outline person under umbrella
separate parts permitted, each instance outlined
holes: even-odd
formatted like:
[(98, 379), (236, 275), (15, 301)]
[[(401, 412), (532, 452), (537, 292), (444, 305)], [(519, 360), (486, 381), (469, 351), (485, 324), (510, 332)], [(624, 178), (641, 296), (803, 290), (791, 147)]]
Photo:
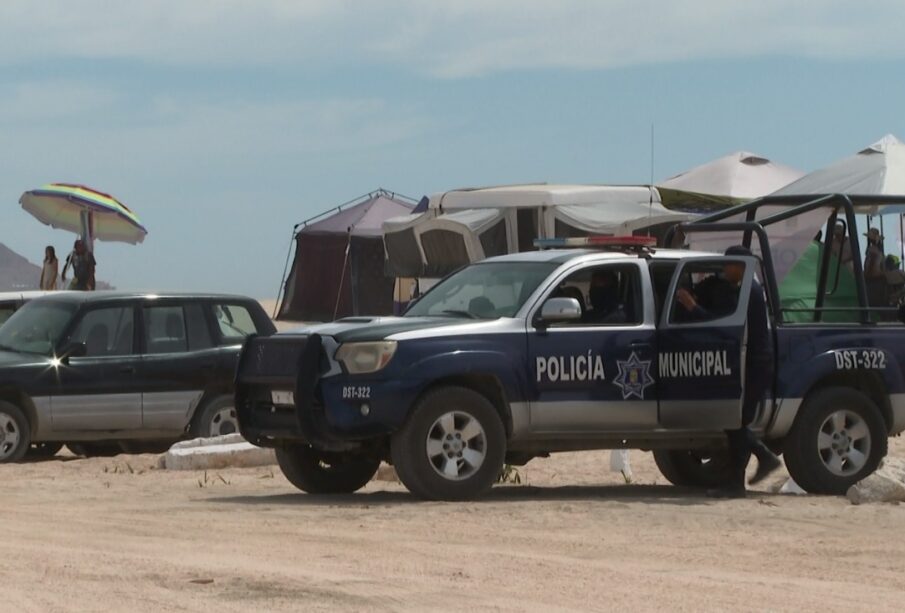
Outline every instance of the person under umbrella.
[(65, 285), (67, 270), (71, 267), (73, 274), (73, 278), (69, 286), (70, 290), (91, 291), (95, 290), (95, 275), (96, 261), (92, 253), (86, 249), (83, 240), (77, 239), (74, 243), (73, 251), (68, 256), (63, 269), (62, 276), (62, 280)]

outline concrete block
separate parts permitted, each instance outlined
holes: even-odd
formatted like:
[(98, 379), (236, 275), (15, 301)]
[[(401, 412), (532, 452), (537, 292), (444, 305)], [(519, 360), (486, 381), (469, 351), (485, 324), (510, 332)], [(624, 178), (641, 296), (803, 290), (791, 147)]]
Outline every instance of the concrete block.
[(875, 502), (905, 502), (905, 460), (897, 458), (885, 458), (876, 472), (849, 488), (847, 498), (854, 504), (859, 504)]
[(185, 441), (174, 444), (162, 458), (162, 466), (169, 470), (205, 470), (235, 467), (254, 467), (277, 464), (273, 449), (257, 447), (247, 442), (238, 433), (223, 436)]

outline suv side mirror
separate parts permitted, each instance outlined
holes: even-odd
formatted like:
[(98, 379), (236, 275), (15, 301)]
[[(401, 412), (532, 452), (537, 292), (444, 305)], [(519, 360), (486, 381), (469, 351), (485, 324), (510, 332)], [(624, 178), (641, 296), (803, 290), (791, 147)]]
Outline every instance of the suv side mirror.
[(570, 321), (576, 321), (581, 319), (582, 315), (581, 307), (577, 299), (565, 297), (549, 298), (543, 305), (541, 311), (538, 323), (547, 324)]
[(84, 357), (87, 355), (87, 347), (85, 343), (81, 342), (74, 342), (67, 345), (58, 357), (63, 362), (68, 362), (69, 359), (75, 357), (75, 358)]

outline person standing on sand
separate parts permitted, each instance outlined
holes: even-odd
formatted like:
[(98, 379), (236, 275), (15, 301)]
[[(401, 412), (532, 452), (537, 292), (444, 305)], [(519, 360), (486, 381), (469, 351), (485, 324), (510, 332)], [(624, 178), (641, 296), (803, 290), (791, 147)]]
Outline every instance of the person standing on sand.
[(95, 274), (96, 262), (92, 253), (86, 249), (83, 241), (80, 239), (75, 241), (73, 250), (68, 257), (64, 266), (62, 276), (62, 280), (65, 284), (66, 278), (66, 273), (71, 265), (73, 273), (73, 278), (69, 286), (70, 290), (93, 291), (95, 284)]
[(41, 276), (39, 283), (39, 289), (46, 291), (52, 291), (57, 289), (58, 265), (58, 260), (55, 254), (55, 249), (52, 245), (45, 248), (45, 257), (43, 261)]
[[(770, 386), (773, 374), (773, 352), (768, 323), (768, 314), (763, 287), (753, 278), (746, 313), (747, 343), (742, 395), (743, 396), (741, 428), (726, 431), (729, 447), (731, 472), (728, 482), (721, 488), (708, 490), (708, 496), (723, 498), (742, 498), (746, 496), (745, 473), (752, 454), (758, 458), (758, 469), (749, 484), (757, 484), (781, 466), (780, 460), (754, 433), (749, 426), (753, 422)], [(744, 264), (728, 263), (724, 267), (723, 275), (728, 284), (736, 289), (734, 300), (738, 304), (738, 293), (745, 271)], [(697, 319), (712, 319), (711, 314), (699, 304), (690, 293), (686, 292), (677, 296), (679, 301)], [(728, 248), (724, 253), (728, 256), (752, 256), (751, 250), (738, 244)]]

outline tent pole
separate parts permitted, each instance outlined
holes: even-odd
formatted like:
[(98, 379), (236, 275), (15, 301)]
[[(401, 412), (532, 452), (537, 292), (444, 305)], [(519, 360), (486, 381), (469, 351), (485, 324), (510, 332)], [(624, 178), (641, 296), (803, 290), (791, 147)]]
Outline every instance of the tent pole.
[(903, 214), (899, 214), (899, 219), (900, 243), (900, 268), (905, 267), (905, 243), (905, 225), (903, 225)]
[(281, 296), (284, 292), (288, 267), (292, 251), (292, 246), (295, 240), (296, 232), (295, 228), (294, 228), (288, 249), (280, 284), (278, 290), (274, 307), (272, 318), (276, 319), (277, 315), (280, 310), (280, 304)]
[(336, 320), (342, 292), (345, 277), (346, 269), (348, 263), (351, 241), (351, 228), (348, 235), (347, 245), (345, 251), (343, 266), (334, 309), (333, 320)]

